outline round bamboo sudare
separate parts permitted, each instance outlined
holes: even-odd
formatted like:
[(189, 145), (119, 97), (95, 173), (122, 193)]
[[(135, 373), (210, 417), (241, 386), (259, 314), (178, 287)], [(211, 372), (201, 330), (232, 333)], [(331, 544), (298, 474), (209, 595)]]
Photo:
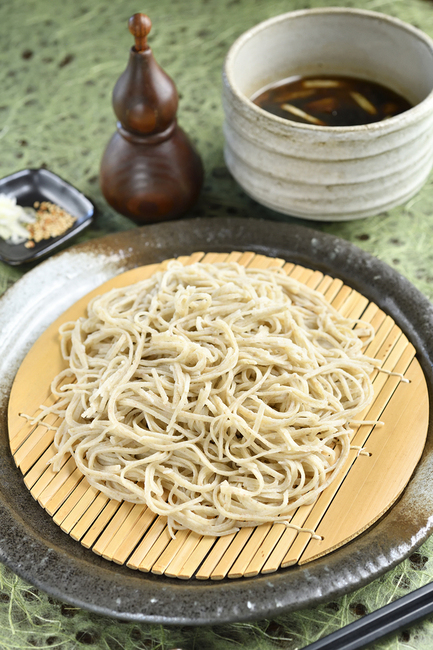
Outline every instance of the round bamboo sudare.
[[(70, 456), (57, 474), (48, 463), (54, 454), (53, 441), (54, 431), (41, 424), (32, 425), (19, 413), (35, 414), (41, 404), (51, 405), (54, 399), (50, 390), (51, 380), (66, 366), (59, 349), (58, 330), (60, 324), (83, 316), (90, 298), (106, 291), (142, 280), (167, 267), (169, 260), (131, 270), (113, 278), (74, 304), (41, 335), (24, 359), (12, 386), (8, 414), (10, 447), (16, 464), (22, 472), (25, 484), (34, 498), (63, 530), (84, 546), (107, 559), (134, 569), (184, 579), (213, 579), (247, 577), (273, 572), (282, 567), (309, 562), (338, 548), (368, 528), (387, 511), (399, 496), (409, 480), (424, 448), (429, 416), (427, 385), (413, 347), (396, 323), (373, 303), (340, 280), (280, 259), (266, 257), (252, 252), (198, 253), (178, 258), (183, 264), (234, 261), (253, 268), (283, 267), (290, 276), (319, 291), (345, 316), (371, 322), (376, 335), (366, 349), (366, 354), (383, 362), (383, 367), (397, 375), (374, 372), (374, 401), (358, 419), (382, 420), (385, 426), (361, 425), (354, 431), (351, 451), (340, 474), (312, 505), (299, 507), (290, 523), (316, 531), (321, 540), (281, 524), (269, 524), (239, 529), (237, 533), (218, 538), (199, 535), (190, 531), (178, 531), (174, 539), (170, 537), (165, 518), (154, 514), (145, 506), (112, 500), (88, 484)], [(56, 415), (46, 416), (46, 423), (56, 426)], [(399, 375), (403, 375), (408, 381), (402, 382)]]

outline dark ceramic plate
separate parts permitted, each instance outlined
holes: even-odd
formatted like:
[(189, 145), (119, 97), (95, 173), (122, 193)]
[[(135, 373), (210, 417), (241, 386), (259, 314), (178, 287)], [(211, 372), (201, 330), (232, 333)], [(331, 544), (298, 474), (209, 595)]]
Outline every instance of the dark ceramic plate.
[(216, 251), (249, 250), (299, 263), (339, 277), (372, 300), (393, 317), (415, 346), (431, 393), (433, 352), (433, 309), (429, 302), (405, 279), (386, 265), (345, 241), (302, 227), (268, 221), (218, 218), (187, 220), (139, 228), (72, 247), (37, 266), (14, 285), (0, 301), (0, 559), (27, 580), (54, 596), (78, 606), (119, 618), (170, 624), (204, 624), (269, 617), (287, 611), (314, 605), (360, 587), (383, 573), (405, 558), (433, 532), (433, 433), (430, 421), (426, 446), (419, 464), (401, 497), (379, 522), (348, 544), (325, 557), (303, 566), (296, 566), (255, 578), (217, 581), (180, 580), (133, 571), (105, 560), (67, 536), (32, 498), (15, 466), (9, 450), (7, 430), (7, 400), (16, 371), (30, 346), (51, 322), (80, 297), (115, 275), (134, 267), (197, 251)]
[(26, 248), (24, 242), (19, 244), (11, 244), (0, 237), (0, 259), (11, 265), (17, 265), (34, 260), (51, 253), (90, 224), (94, 214), (94, 206), (86, 197), (75, 188), (55, 174), (48, 170), (42, 169), (26, 169), (0, 179), (0, 193), (16, 199), (18, 204), (24, 207), (33, 207), (35, 201), (49, 201), (58, 205), (74, 216), (76, 220), (71, 228), (61, 235), (40, 241), (32, 248)]

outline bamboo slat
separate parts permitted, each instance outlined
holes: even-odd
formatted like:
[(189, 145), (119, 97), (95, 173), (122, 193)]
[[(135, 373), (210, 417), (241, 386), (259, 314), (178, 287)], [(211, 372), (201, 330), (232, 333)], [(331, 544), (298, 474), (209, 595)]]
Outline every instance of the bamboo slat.
[(185, 530), (181, 530), (170, 541), (164, 550), (159, 556), (155, 563), (154, 562), (151, 569), (152, 573), (161, 575), (165, 573), (173, 559), (178, 556), (183, 557), (183, 549), (190, 534), (190, 531)]
[[(148, 550), (144, 558), (142, 559), (138, 568), (144, 572), (150, 572), (160, 556), (164, 552), (166, 548), (173, 540), (167, 527), (165, 517), (158, 521), (158, 531), (161, 530), (159, 535)], [(149, 543), (154, 539), (150, 536)], [(155, 531), (156, 533), (156, 526)]]
[(144, 509), (140, 517), (137, 521), (135, 525), (131, 528), (129, 532), (125, 531), (120, 544), (115, 550), (111, 559), (117, 563), (124, 564), (131, 553), (131, 548), (135, 547), (143, 537), (145, 533), (153, 522), (156, 516), (153, 512), (148, 509)]
[(218, 538), (209, 554), (203, 564), (198, 569), (196, 576), (197, 579), (209, 579), (213, 573), (235, 537), (237, 533), (233, 533), (222, 537)]
[[(150, 570), (146, 568), (148, 565), (148, 555), (152, 549), (159, 549), (160, 554), (164, 550), (165, 546), (169, 543), (170, 539), (166, 525), (166, 518), (162, 517), (157, 517), (148, 532), (140, 542), (132, 555), (127, 562), (127, 566), (134, 569), (139, 569), (143, 571)], [(166, 534), (163, 539), (161, 536), (165, 532)]]
[(104, 528), (97, 541), (93, 546), (93, 551), (99, 555), (103, 555), (106, 548), (116, 537), (123, 524), (134, 507), (132, 503), (123, 502), (117, 510), (115, 514), (109, 522)]
[[(119, 501), (111, 500), (101, 493), (100, 493), (93, 503), (91, 508), (87, 511), (88, 517), (86, 516), (80, 520), (82, 524), (88, 526), (89, 522), (92, 524), (80, 542), (87, 548), (90, 548), (99, 537), (99, 536), (105, 532), (115, 514), (119, 509), (121, 505)], [(94, 511), (98, 511), (98, 515), (94, 518)], [(126, 509), (132, 504), (126, 504)], [(93, 545), (92, 550), (97, 551)], [(115, 532), (116, 528), (115, 526), (113, 532)], [(93, 523), (90, 522), (91, 519)]]
[[(271, 572), (292, 564), (309, 562), (341, 546), (373, 524), (398, 498), (413, 473), (425, 443), (429, 412), (426, 382), (412, 346), (393, 319), (362, 295), (338, 279), (284, 260), (248, 252), (234, 251), (230, 253), (197, 253), (177, 259), (186, 265), (196, 262), (215, 263), (229, 261), (260, 269), (272, 267), (283, 268), (287, 274), (323, 294), (343, 315), (369, 322), (375, 330), (375, 337), (366, 347), (366, 354), (380, 361), (384, 370), (373, 372), (374, 401), (357, 419), (369, 421), (382, 420), (383, 426), (359, 423), (353, 435), (352, 448), (339, 476), (313, 504), (299, 508), (288, 523), (241, 528), (237, 533), (218, 538), (181, 530), (172, 538), (165, 517), (158, 516), (145, 506), (111, 500), (89, 484), (76, 467), (72, 457), (65, 458), (60, 471), (54, 471), (51, 462), (55, 454), (53, 429), (43, 424), (57, 426), (59, 417), (51, 413), (35, 424), (19, 414), (24, 413), (31, 417), (38, 414), (40, 405), (53, 406), (55, 399), (49, 390), (52, 379), (64, 366), (58, 343), (58, 325), (83, 315), (90, 299), (112, 288), (124, 286), (151, 276), (155, 272), (166, 268), (170, 260), (131, 270), (112, 279), (80, 300), (46, 330), (29, 352), (18, 372), (11, 393), (9, 405), (9, 435), (11, 452), (32, 495), (60, 527), (74, 539), (108, 560), (125, 565), (132, 569), (183, 579), (220, 580), (224, 578), (248, 577)], [(306, 529), (314, 532), (320, 539), (315, 539)]]
[[(61, 507), (54, 513), (53, 520), (66, 532), (70, 532), (70, 528), (68, 528), (67, 519), (74, 512), (72, 522), (76, 522), (82, 514), (86, 511), (97, 492), (95, 489), (93, 497), (89, 501), (90, 491), (90, 487), (86, 479), (84, 477), (69, 496), (66, 498)], [(81, 505), (81, 512), (79, 509)], [(87, 494), (87, 499), (85, 498)]]
[(179, 577), (183, 566), (188, 559), (193, 555), (202, 537), (195, 532), (191, 532), (188, 536), (180, 551), (173, 557), (167, 567), (164, 571), (165, 575), (172, 577)]
[(213, 545), (215, 544), (216, 538), (212, 536), (203, 536), (200, 540), (194, 550), (178, 571), (177, 577), (183, 579), (187, 579), (191, 578), (196, 570), (202, 563), (204, 559), (208, 554)]
[(62, 530), (69, 533), (73, 539), (80, 540), (104, 506), (108, 499), (93, 487), (89, 486), (86, 479), (84, 479), (87, 488), (85, 494), (71, 510), (61, 523)]
[(230, 569), (247, 542), (254, 531), (254, 528), (250, 527), (246, 527), (240, 529), (234, 536), (232, 541), (228, 548), (218, 562), (211, 574), (211, 579), (216, 580), (221, 580), (227, 575)]

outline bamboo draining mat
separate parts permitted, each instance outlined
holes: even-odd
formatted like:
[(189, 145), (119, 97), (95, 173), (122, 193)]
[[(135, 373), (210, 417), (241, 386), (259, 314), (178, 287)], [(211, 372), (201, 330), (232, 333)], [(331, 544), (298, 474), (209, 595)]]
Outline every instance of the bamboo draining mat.
[[(20, 413), (35, 414), (41, 404), (52, 404), (50, 382), (66, 364), (61, 357), (58, 336), (59, 324), (83, 316), (89, 299), (115, 287), (125, 286), (145, 278), (167, 266), (168, 261), (131, 270), (112, 279), (77, 302), (46, 330), (27, 355), (16, 376), (11, 393), (8, 412), (10, 446), (14, 459), (24, 476), (24, 481), (33, 496), (66, 534), (105, 558), (133, 569), (180, 578), (215, 579), (245, 577), (272, 572), (282, 567), (309, 562), (339, 547), (365, 530), (381, 517), (399, 496), (410, 478), (424, 447), (429, 416), (427, 386), (413, 347), (393, 320), (365, 297), (336, 279), (294, 264), (252, 253), (205, 254), (199, 252), (179, 259), (182, 263), (235, 261), (254, 268), (283, 267), (289, 275), (322, 293), (343, 315), (371, 322), (377, 334), (366, 350), (367, 354), (382, 361), (386, 370), (403, 374), (410, 382), (401, 382), (399, 376), (376, 372), (374, 376), (374, 402), (358, 419), (383, 420), (384, 426), (361, 425), (354, 432), (352, 446), (365, 448), (361, 455), (356, 447), (351, 450), (342, 472), (313, 505), (300, 507), (290, 521), (297, 526), (315, 530), (321, 539), (312, 539), (310, 535), (279, 524), (242, 528), (238, 533), (217, 538), (180, 530), (172, 540), (163, 517), (157, 516), (144, 506), (111, 500), (92, 487), (76, 468), (73, 458), (69, 457), (57, 474), (48, 463), (53, 454), (53, 431), (40, 424), (34, 427)], [(56, 424), (56, 416), (46, 416), (47, 424)]]

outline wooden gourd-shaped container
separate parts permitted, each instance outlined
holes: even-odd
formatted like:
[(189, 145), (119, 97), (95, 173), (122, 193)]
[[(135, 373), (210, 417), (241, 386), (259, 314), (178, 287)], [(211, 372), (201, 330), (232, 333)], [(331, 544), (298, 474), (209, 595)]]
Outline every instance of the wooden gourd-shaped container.
[(129, 21), (129, 29), (135, 39), (135, 46), (131, 48), (128, 66), (118, 80), (113, 91), (113, 108), (118, 119), (117, 130), (109, 142), (102, 158), (100, 172), (101, 189), (107, 201), (115, 210), (139, 223), (153, 223), (180, 217), (190, 209), (197, 199), (203, 182), (203, 167), (200, 157), (184, 132), (177, 123), (178, 94), (174, 83), (156, 62), (146, 40), (152, 26), (150, 19), (145, 14), (135, 14)]

